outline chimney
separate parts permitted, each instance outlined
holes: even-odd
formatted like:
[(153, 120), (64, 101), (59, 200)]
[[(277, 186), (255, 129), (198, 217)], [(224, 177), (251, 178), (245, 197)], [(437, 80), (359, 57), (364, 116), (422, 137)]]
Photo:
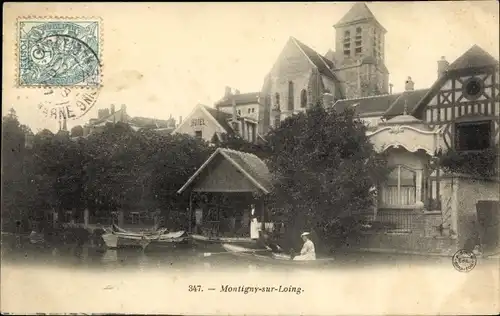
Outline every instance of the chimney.
[(408, 77), (408, 78), (405, 83), (405, 91), (410, 91), (414, 90), (414, 83), (411, 78), (412, 77)]
[(238, 123), (237, 116), (236, 101), (234, 97), (232, 99), (232, 126), (234, 130), (234, 131), (238, 131)]
[(115, 105), (113, 104), (111, 104), (110, 108), (111, 114), (114, 114), (115, 112)]
[(231, 95), (232, 94), (231, 92), (231, 88), (227, 86), (225, 88), (225, 95), (223, 96), (227, 97)]
[(392, 94), (393, 85), (391, 82), (389, 85), (389, 94)]
[(332, 94), (328, 92), (327, 92), (323, 94), (323, 104), (325, 108), (328, 108), (333, 107), (333, 101), (334, 99)]
[(237, 95), (241, 94), (239, 93), (241, 92), (237, 89), (236, 88), (234, 94)]
[(449, 62), (446, 60), (445, 56), (442, 56), (440, 60), (436, 63), (438, 63), (438, 78), (439, 78), (447, 71), (449, 66)]

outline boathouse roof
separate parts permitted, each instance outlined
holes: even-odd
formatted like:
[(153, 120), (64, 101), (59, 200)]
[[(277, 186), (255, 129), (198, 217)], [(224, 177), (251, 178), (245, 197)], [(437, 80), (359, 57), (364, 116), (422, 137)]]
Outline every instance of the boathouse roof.
[(214, 192), (242, 192), (257, 191), (267, 195), (272, 190), (271, 177), (269, 170), (265, 163), (258, 157), (249, 153), (223, 148), (218, 148), (203, 164), (188, 180), (177, 192), (179, 194), (183, 193), (188, 187), (193, 186), (195, 191)]

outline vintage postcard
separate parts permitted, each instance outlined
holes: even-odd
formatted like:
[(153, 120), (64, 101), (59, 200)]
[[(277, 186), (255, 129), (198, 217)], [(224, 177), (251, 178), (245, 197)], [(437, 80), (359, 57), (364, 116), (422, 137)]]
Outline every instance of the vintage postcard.
[(499, 4), (495, 1), (449, 1), (445, 2), (143, 3), (5, 3), (3, 19), (1, 269), (1, 314), (67, 313), (201, 315), (418, 315), (499, 314), (500, 305), (500, 147)]

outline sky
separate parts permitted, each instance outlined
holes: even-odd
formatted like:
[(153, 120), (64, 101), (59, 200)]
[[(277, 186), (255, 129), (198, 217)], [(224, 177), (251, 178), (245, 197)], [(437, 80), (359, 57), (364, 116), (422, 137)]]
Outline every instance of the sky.
[[(353, 5), (347, 2), (297, 3), (29, 3), (12, 3), (4, 5), (3, 78), (3, 115), (11, 106), (15, 109), (21, 122), (31, 127), (34, 132), (46, 128), (57, 131), (58, 122), (45, 117), (36, 107), (40, 92), (15, 86), (16, 59), (15, 55), (16, 31), (16, 18), (23, 16), (99, 16), (102, 21), (102, 88), (95, 105), (82, 119), (67, 122), (69, 127), (84, 123), (97, 116), (97, 109), (126, 103), (128, 115), (162, 119), (186, 117), (198, 103), (212, 105), (223, 96), (225, 86), (230, 86), (243, 92), (260, 92), (265, 77), (289, 38), (293, 36), (322, 54), (335, 47), (333, 26)], [(499, 59), (499, 10), (497, 1), (483, 1), (463, 2), (447, 1), (443, 2), (371, 2), (367, 5), (386, 30), (385, 63), (390, 72), (390, 81), (393, 85), (393, 92), (404, 91), (404, 82), (408, 76), (412, 76), (416, 89), (429, 87), (437, 78), (437, 62), (443, 55), (451, 63), (475, 44)]]

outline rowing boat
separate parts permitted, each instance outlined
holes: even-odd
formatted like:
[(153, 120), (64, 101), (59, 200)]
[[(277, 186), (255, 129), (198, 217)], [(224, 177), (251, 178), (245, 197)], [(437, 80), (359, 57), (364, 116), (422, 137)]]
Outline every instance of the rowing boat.
[(185, 231), (181, 230), (176, 232), (164, 233), (154, 236), (147, 236), (146, 238), (150, 240), (150, 244), (147, 247), (150, 251), (151, 249), (176, 247), (178, 245), (189, 244), (189, 235)]
[(141, 247), (144, 249), (148, 246), (151, 241), (145, 234), (124, 232), (119, 232), (111, 231), (113, 232), (103, 234), (101, 237), (108, 248), (113, 249), (125, 247)]
[(245, 237), (210, 237), (194, 234), (189, 236), (195, 245), (203, 248), (207, 248), (213, 250), (218, 250), (223, 251), (222, 246), (224, 244), (241, 246), (250, 249), (256, 249), (260, 248), (258, 244), (256, 239), (253, 239)]
[(114, 224), (111, 226), (111, 230), (101, 236), (107, 247), (111, 249), (126, 247), (140, 247), (144, 249), (150, 244), (152, 240), (160, 238), (161, 235), (166, 233), (166, 229), (151, 231), (136, 232), (128, 231)]
[(332, 258), (321, 258), (314, 260), (292, 260), (290, 255), (285, 254), (281, 253), (274, 253), (270, 251), (264, 254), (260, 251), (258, 252), (252, 249), (241, 247), (236, 245), (224, 244), (221, 246), (228, 252), (236, 256), (256, 261), (265, 263), (282, 265), (301, 266), (318, 266), (328, 264), (333, 262), (335, 260)]

